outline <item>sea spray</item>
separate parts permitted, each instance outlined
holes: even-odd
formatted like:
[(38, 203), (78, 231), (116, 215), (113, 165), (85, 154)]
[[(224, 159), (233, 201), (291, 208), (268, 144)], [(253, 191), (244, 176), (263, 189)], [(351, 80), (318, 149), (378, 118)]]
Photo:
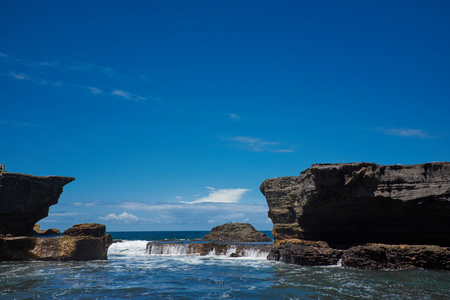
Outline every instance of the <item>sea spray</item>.
[(149, 242), (146, 247), (146, 252), (151, 255), (165, 255), (178, 256), (191, 255), (212, 256), (235, 257), (242, 257), (258, 259), (266, 259), (268, 255), (271, 245), (238, 245), (214, 243), (192, 243), (188, 244), (178, 243), (167, 243)]

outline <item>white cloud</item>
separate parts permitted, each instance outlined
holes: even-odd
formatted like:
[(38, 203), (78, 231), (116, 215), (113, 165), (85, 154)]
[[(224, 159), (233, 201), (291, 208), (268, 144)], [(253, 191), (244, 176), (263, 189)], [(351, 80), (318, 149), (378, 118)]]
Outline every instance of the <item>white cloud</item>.
[(113, 214), (108, 214), (107, 216), (103, 217), (99, 217), (100, 220), (105, 221), (118, 221), (126, 223), (135, 222), (140, 220), (138, 217), (132, 214), (126, 213), (128, 212), (123, 212), (123, 213), (119, 215)]
[(428, 138), (433, 138), (428, 133), (420, 129), (399, 128), (393, 128), (387, 129), (380, 127), (376, 128), (376, 130), (388, 135), (406, 137)]
[(235, 189), (223, 189), (215, 190), (214, 188), (208, 187), (211, 191), (207, 197), (203, 197), (190, 202), (182, 202), (187, 204), (206, 203), (236, 203), (242, 198), (243, 194), (250, 190), (246, 189), (239, 188)]

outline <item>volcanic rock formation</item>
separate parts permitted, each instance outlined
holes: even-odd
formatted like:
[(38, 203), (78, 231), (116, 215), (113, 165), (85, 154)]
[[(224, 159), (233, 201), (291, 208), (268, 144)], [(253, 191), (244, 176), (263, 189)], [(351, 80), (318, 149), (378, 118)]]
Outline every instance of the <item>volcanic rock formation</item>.
[(36, 176), (24, 174), (4, 172), (2, 168), (0, 171), (0, 235), (10, 234), (15, 236), (32, 234), (34, 225), (40, 220), (48, 216), (49, 207), (57, 203), (64, 185), (76, 179), (72, 177), (50, 176)]
[(415, 165), (379, 165), (371, 163), (317, 164), (304, 171), (297, 177), (284, 177), (265, 180), (260, 189), (266, 198), (269, 208), (269, 215), (273, 223), (273, 236), (277, 243), (287, 239), (321, 240), (336, 245), (349, 246), (353, 244), (371, 243), (435, 245), (450, 246), (450, 162), (435, 162)]
[(245, 223), (232, 223), (230, 222), (213, 228), (210, 233), (203, 236), (202, 240), (210, 241), (227, 242), (270, 242), (271, 240), (267, 235), (262, 232), (257, 231), (251, 224)]

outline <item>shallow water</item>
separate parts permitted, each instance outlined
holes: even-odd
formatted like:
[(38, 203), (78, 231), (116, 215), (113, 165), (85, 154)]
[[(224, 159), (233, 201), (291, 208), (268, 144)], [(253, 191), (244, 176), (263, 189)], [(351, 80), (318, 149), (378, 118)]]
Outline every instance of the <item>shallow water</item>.
[(175, 253), (168, 255), (150, 255), (145, 251), (148, 240), (126, 240), (123, 236), (124, 242), (113, 244), (108, 251), (109, 261), (73, 262), (0, 262), (0, 299), (113, 299), (117, 298), (158, 299), (349, 299), (448, 299), (450, 288), (450, 272), (419, 270), (389, 271), (367, 271), (348, 269), (336, 266), (328, 267), (303, 267), (268, 261), (260, 257), (231, 258), (226, 256), (179, 255)]

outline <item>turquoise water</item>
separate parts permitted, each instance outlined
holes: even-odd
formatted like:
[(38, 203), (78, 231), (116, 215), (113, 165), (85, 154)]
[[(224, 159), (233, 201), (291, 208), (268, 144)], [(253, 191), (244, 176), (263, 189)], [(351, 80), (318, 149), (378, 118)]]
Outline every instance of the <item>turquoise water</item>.
[(0, 262), (0, 299), (124, 299), (128, 298), (141, 299), (449, 299), (450, 289), (450, 272), (419, 270), (389, 271), (367, 271), (347, 269), (338, 266), (326, 267), (303, 267), (268, 261), (260, 257), (231, 258), (224, 256), (213, 256), (182, 255), (175, 253), (168, 255), (151, 255), (145, 252), (146, 242), (156, 240), (193, 240), (198, 239), (207, 232), (131, 232), (127, 233), (112, 233), (114, 239), (122, 239), (123, 243), (116, 243), (111, 246), (108, 253), (109, 261), (72, 262)]

